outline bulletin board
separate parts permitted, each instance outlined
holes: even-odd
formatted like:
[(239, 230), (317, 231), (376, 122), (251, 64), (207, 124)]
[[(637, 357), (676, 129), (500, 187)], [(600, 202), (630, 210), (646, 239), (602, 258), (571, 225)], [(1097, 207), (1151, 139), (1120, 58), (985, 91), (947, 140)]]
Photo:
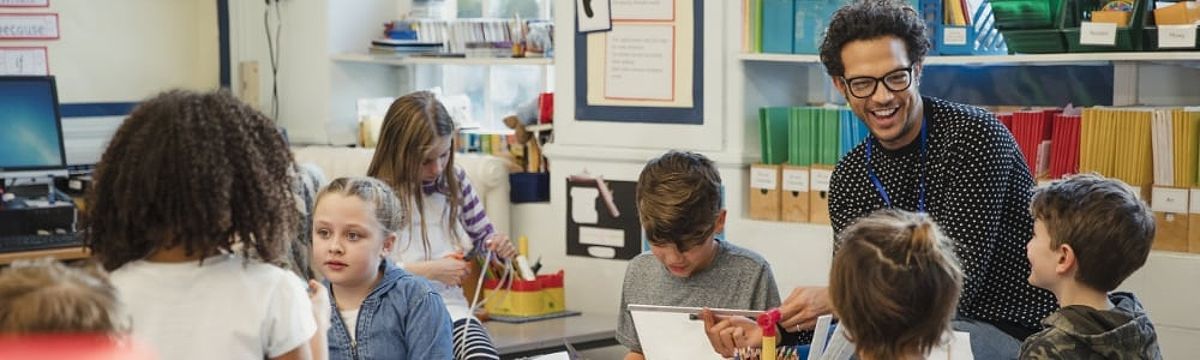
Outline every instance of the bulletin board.
[[(656, 0), (650, 1), (612, 0), (612, 30), (607, 32), (575, 33), (575, 67), (576, 119), (580, 121), (598, 121), (703, 125), (703, 1), (689, 0)], [(645, 62), (637, 59), (665, 59), (669, 54), (669, 67), (663, 63)], [(671, 11), (654, 11), (669, 6)], [(630, 52), (621, 49), (637, 48)]]
[(636, 182), (604, 180), (612, 195), (613, 202), (618, 211), (618, 216), (613, 216), (601, 196), (595, 182), (578, 182), (567, 180), (567, 255), (597, 258), (628, 260), (643, 252), (642, 231), (636, 204)]

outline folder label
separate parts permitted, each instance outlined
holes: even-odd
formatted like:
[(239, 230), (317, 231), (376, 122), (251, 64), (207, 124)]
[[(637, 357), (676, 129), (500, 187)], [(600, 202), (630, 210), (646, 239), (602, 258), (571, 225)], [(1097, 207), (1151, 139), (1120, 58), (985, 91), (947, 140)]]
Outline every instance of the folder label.
[(1154, 212), (1173, 213), (1187, 213), (1189, 209), (1188, 203), (1189, 189), (1182, 189), (1156, 187), (1152, 189), (1152, 196), (1151, 207)]
[(963, 27), (950, 27), (948, 26), (943, 29), (943, 43), (946, 45), (967, 45), (967, 28)]
[(777, 187), (776, 178), (777, 180), (777, 167), (752, 167), (751, 172), (751, 188), (758, 189), (775, 190)]
[(1191, 198), (1199, 199), (1197, 201), (1189, 203), (1189, 213), (1194, 214), (1200, 214), (1200, 189), (1191, 189), (1190, 192)]
[(1159, 30), (1158, 35), (1158, 40), (1159, 48), (1195, 48), (1196, 44), (1196, 25), (1158, 25)]
[(783, 190), (787, 191), (804, 192), (808, 192), (810, 188), (809, 179), (809, 171), (801, 169), (783, 169)]
[(1115, 46), (1116, 42), (1117, 24), (1113, 23), (1082, 22), (1080, 32), (1080, 44), (1087, 45)]
[(823, 192), (829, 191), (831, 175), (833, 171), (826, 169), (812, 169), (811, 174), (812, 190)]

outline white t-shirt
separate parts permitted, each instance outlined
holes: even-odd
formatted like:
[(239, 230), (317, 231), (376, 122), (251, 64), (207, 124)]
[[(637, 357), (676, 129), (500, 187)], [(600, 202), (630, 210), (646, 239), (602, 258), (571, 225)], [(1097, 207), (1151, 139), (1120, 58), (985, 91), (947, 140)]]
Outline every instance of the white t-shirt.
[[(455, 242), (446, 224), (449, 211), (445, 195), (438, 193), (424, 195), (423, 204), (425, 208), (427, 234), (430, 241), (427, 249), (421, 238), (421, 214), (413, 210), (410, 227), (397, 232), (398, 240), (394, 251), (390, 258), (400, 266), (409, 263), (442, 259), (446, 256), (458, 252), (465, 253), (471, 251), (472, 245), (469, 237), (458, 220), (453, 218), (453, 229), (459, 241)], [(471, 316), (468, 301), (463, 293), (462, 286), (452, 285), (429, 279), (434, 288), (441, 296), (453, 322)], [(409, 204), (415, 210), (415, 200)], [(476, 281), (476, 278), (463, 281)]]
[(357, 308), (352, 310), (340, 310), (339, 312), (346, 327), (352, 341), (355, 341), (356, 335), (356, 328), (357, 318), (359, 311)]
[(317, 329), (304, 283), (297, 276), (278, 267), (256, 261), (246, 262), (242, 256), (227, 254), (207, 258), (203, 262), (165, 263), (140, 260), (129, 263), (115, 270), (111, 276), (125, 311), (130, 318), (134, 338), (149, 346), (163, 359), (235, 359), (258, 360), (282, 355), (306, 343)]

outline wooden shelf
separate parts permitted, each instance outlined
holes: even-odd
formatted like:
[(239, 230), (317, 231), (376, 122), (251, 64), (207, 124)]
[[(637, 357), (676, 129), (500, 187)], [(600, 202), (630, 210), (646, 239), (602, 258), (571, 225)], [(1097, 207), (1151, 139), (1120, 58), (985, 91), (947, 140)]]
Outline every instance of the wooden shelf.
[[(984, 65), (993, 64), (997, 65), (1012, 64), (1066, 64), (1096, 62), (1118, 62), (1123, 61), (1146, 62), (1200, 62), (1200, 51), (1190, 51), (1186, 52), (1128, 52), (1106, 53), (1075, 53), (1012, 55), (960, 56), (928, 56), (924, 63), (928, 65)], [(781, 62), (805, 64), (820, 64), (820, 59), (818, 55), (803, 54), (774, 54), (759, 53), (755, 54), (741, 54), (737, 56), (741, 61), (762, 62)]]
[(553, 58), (498, 58), (476, 57), (435, 57), (413, 56), (403, 56), (359, 53), (343, 53), (333, 55), (332, 58), (335, 62), (376, 64), (396, 66), (401, 66), (425, 64), (446, 65), (528, 65), (532, 66), (553, 65)]
[(84, 247), (69, 247), (63, 248), (18, 252), (4, 253), (0, 253), (0, 265), (6, 265), (18, 260), (29, 259), (34, 259), (46, 257), (50, 257), (59, 260), (70, 260), (88, 258), (90, 255)]

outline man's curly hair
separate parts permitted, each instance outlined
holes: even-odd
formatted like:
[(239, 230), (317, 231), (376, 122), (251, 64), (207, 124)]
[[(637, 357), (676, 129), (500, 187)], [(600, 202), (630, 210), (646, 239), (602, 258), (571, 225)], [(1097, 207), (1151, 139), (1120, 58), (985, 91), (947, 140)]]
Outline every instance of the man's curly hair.
[(87, 209), (83, 221), (86, 244), (108, 271), (148, 256), (156, 250), (181, 246), (188, 256), (210, 256), (237, 249), (265, 262), (277, 263), (287, 252), (300, 214), (291, 191), (291, 153), (271, 120), (225, 91), (201, 93), (172, 89), (141, 103), (123, 123), (112, 139), (94, 173), (96, 181), (87, 196)]
[(913, 9), (905, 0), (857, 0), (837, 10), (831, 20), (820, 48), (820, 58), (830, 76), (840, 77), (844, 75), (845, 69), (841, 55), (843, 47), (850, 42), (860, 40), (868, 40), (891, 35), (903, 40), (906, 44), (908, 59), (914, 64), (921, 62), (931, 46), (927, 36), (925, 24), (917, 10)]

